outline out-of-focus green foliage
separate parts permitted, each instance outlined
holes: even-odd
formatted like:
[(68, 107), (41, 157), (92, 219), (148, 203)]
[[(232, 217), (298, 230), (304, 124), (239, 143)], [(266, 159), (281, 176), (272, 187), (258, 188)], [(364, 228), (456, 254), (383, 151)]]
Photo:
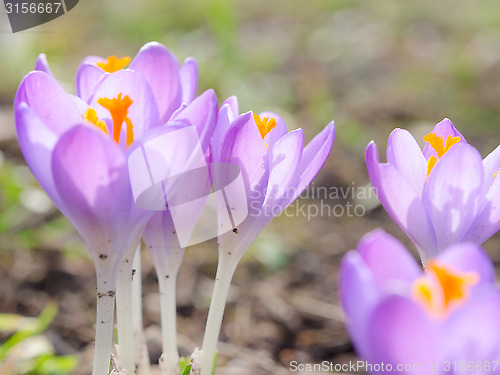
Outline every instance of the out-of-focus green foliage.
[(67, 374), (77, 366), (77, 360), (75, 356), (55, 356), (54, 349), (47, 338), (43, 334), (57, 314), (58, 310), (57, 306), (53, 303), (49, 303), (37, 318), (27, 318), (12, 314), (0, 314), (0, 332), (6, 332), (15, 331), (10, 338), (0, 345), (0, 373), (7, 375), (60, 375)]

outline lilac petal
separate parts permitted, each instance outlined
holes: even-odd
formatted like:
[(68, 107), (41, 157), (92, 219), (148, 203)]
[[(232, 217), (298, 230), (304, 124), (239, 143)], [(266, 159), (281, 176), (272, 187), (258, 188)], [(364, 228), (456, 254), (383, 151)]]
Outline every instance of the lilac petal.
[(380, 298), (381, 293), (376, 284), (370, 271), (364, 262), (360, 254), (355, 251), (350, 251), (345, 255), (340, 264), (339, 277), (339, 290), (341, 303), (348, 322), (347, 327), (357, 352), (361, 357), (366, 357), (369, 348), (369, 344), (366, 339), (366, 330), (371, 311)]
[(480, 276), (480, 281), (478, 285), (495, 283), (495, 272), (493, 264), (486, 252), (477, 245), (472, 243), (461, 243), (449, 247), (435, 259), (458, 270), (464, 272), (474, 272)]
[(471, 241), (478, 244), (482, 244), (498, 231), (500, 228), (500, 178), (495, 178), (485, 197), (482, 209), (479, 214), (476, 215), (469, 229), (463, 238), (463, 241)]
[(269, 164), (269, 180), (264, 204), (274, 208), (271, 211), (273, 215), (278, 213), (276, 207), (280, 207), (283, 211), (286, 207), (291, 195), (295, 195), (295, 182), (297, 179), (297, 170), (302, 157), (304, 146), (304, 134), (302, 129), (297, 129), (281, 137), (274, 145), (270, 151)]
[(153, 259), (155, 268), (159, 277), (174, 277), (176, 276), (182, 260), (184, 249), (180, 246), (175, 227), (169, 210), (156, 212), (149, 221), (143, 233), (143, 238)]
[(272, 112), (263, 112), (258, 115), (263, 119), (267, 117), (272, 118), (276, 120), (276, 126), (263, 138), (270, 148), (275, 142), (286, 134), (287, 134), (287, 128), (285, 123), (283, 119), (278, 115)]
[(239, 116), (235, 119), (226, 133), (221, 145), (221, 162), (227, 163), (231, 163), (239, 167), (241, 170), (247, 193), (247, 201), (252, 201), (263, 202), (269, 174), (268, 167), (268, 149), (260, 134), (259, 130), (256, 126), (251, 111)]
[(500, 146), (499, 146), (484, 158), (483, 163), (484, 170), (485, 174), (485, 182), (486, 186), (491, 186), (496, 178), (495, 175), (498, 175), (500, 172)]
[(396, 223), (407, 235), (417, 247), (420, 255), (425, 263), (426, 258), (434, 256), (438, 250), (433, 227), (422, 202), (417, 194), (409, 183), (392, 164), (379, 164), (378, 152), (375, 144), (373, 141), (367, 146), (366, 153), (366, 163), (368, 172), (371, 182), (380, 201), (390, 216)]
[(299, 176), (296, 186), (294, 195), (290, 197), (290, 203), (294, 201), (309, 185), (319, 172), (323, 166), (331, 151), (335, 137), (335, 127), (333, 122), (331, 122), (317, 135), (307, 145), (304, 150), (297, 174)]
[(464, 237), (464, 240), (474, 242), (478, 244), (482, 244), (500, 229), (500, 198), (500, 179), (496, 177), (500, 172), (500, 146), (499, 146), (484, 158), (483, 162), (485, 185), (488, 189), (481, 211), (475, 218), (469, 230)]
[(70, 95), (68, 95), (55, 79), (44, 72), (40, 71), (32, 71), (22, 81), (17, 91), (14, 103), (14, 108), (17, 108), (21, 102), (27, 103), (46, 125), (54, 134), (59, 135), (63, 133), (77, 123), (81, 122), (82, 118), (78, 107)]
[[(131, 70), (123, 69), (114, 73), (108, 74), (98, 87), (93, 97), (89, 103), (96, 111), (101, 120), (107, 119), (111, 121), (110, 112), (96, 102), (101, 98), (116, 98), (120, 93), (123, 97), (128, 95), (133, 102), (128, 110), (128, 116), (132, 122), (133, 126), (134, 140), (138, 140), (152, 128), (159, 126), (160, 122), (158, 110), (154, 96), (148, 84), (141, 75)], [(121, 135), (126, 136), (123, 130)]]
[(183, 65), (180, 69), (180, 80), (182, 88), (182, 103), (188, 104), (192, 102), (196, 95), (198, 83), (198, 66), (196, 60), (193, 58), (186, 58)]
[(35, 177), (45, 191), (54, 202), (59, 209), (64, 212), (64, 206), (55, 187), (52, 175), (51, 165), (52, 151), (57, 141), (57, 137), (41, 120), (27, 104), (21, 103), (15, 110), (16, 127), (18, 137), (19, 145), (27, 164)]
[(357, 248), (365, 263), (372, 273), (374, 278), (381, 286), (390, 281), (405, 282), (405, 287), (409, 289), (411, 284), (422, 274), (422, 270), (417, 264), (415, 260), (410, 253), (397, 239), (381, 230), (376, 230), (365, 235), (359, 243)]
[(442, 359), (441, 330), (430, 319), (422, 308), (410, 299), (397, 295), (389, 295), (373, 310), (370, 321), (367, 325), (366, 341), (371, 345), (367, 359), (377, 363), (391, 364), (396, 369), (397, 364), (422, 364), (422, 369), (414, 368), (410, 371), (402, 369), (397, 374), (429, 374), (429, 366)]
[[(491, 364), (491, 371), (486, 371), (483, 373), (500, 373), (500, 369), (491, 362), (493, 359), (498, 360), (500, 353), (499, 337), (497, 332), (500, 332), (500, 293), (496, 290), (492, 288), (488, 288), (488, 290), (469, 299), (466, 305), (456, 309), (447, 320), (445, 326), (446, 344), (444, 348), (446, 351), (446, 357), (450, 359), (484, 364), (488, 360)], [(497, 367), (495, 372), (493, 372), (493, 367)]]
[(111, 248), (126, 250), (128, 243), (122, 243), (127, 232), (126, 226), (129, 216), (132, 198), (126, 158), (120, 148), (108, 137), (99, 131), (87, 126), (76, 126), (63, 135), (54, 148), (52, 160), (52, 168), (55, 185), (61, 199), (67, 210), (67, 217), (73, 224), (87, 244), (95, 263), (100, 259), (98, 251), (104, 252), (106, 257), (120, 259), (122, 254), (106, 253)]
[(178, 61), (174, 55), (164, 46), (156, 42), (151, 42), (144, 45), (130, 64), (129, 68), (141, 74), (146, 80), (150, 86), (156, 100), (162, 123), (167, 122), (172, 114), (182, 103), (182, 92)]
[(210, 145), (211, 153), (211, 158), (212, 162), (218, 163), (222, 162), (221, 158), (222, 146), (223, 140), (225, 139), (225, 135), (231, 124), (234, 118), (231, 110), (229, 104), (225, 103), (221, 108), (217, 117), (217, 121), (211, 141)]
[(94, 94), (95, 91), (100, 81), (105, 77), (106, 73), (100, 68), (94, 64), (89, 62), (83, 62), (78, 68), (76, 76), (76, 93), (83, 101), (88, 102)]
[(180, 113), (178, 115), (174, 120), (186, 120), (196, 128), (203, 150), (207, 149), (213, 134), (216, 124), (218, 109), (218, 100), (214, 90), (209, 89), (199, 96)]
[[(460, 137), (460, 142), (467, 143), (465, 137), (457, 130), (449, 119), (446, 118), (437, 124), (436, 124), (431, 133), (435, 133), (438, 136), (443, 137), (443, 140), (445, 143), (447, 138), (450, 134), (452, 137)], [(423, 153), (426, 159), (429, 159), (430, 156), (438, 156), (436, 152), (430, 144), (426, 143), (423, 150)]]
[(42, 71), (51, 76), (53, 76), (48, 63), (46, 55), (42, 53), (38, 55), (35, 65), (35, 70), (40, 71)]
[(232, 113), (232, 117), (234, 118), (239, 115), (239, 106), (238, 101), (236, 96), (231, 96), (225, 100), (221, 106), (221, 109), (225, 104), (229, 105), (230, 108)]
[(482, 159), (478, 151), (474, 148), (466, 144), (457, 144), (450, 149), (438, 162), (430, 173), (428, 181), (424, 189), (423, 202), (434, 226), (439, 250), (443, 249), (452, 244), (458, 243), (469, 229), (483, 202), (484, 191)]
[(427, 170), (427, 161), (424, 157), (420, 148), (413, 136), (406, 130), (401, 129), (395, 129), (390, 135), (387, 146), (387, 162), (395, 166), (404, 177), (413, 187), (418, 196), (421, 197), (426, 180)]

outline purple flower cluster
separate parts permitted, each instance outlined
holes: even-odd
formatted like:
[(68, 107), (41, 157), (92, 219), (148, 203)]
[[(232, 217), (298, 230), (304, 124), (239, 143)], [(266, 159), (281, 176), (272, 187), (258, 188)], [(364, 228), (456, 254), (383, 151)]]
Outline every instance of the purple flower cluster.
[[(94, 374), (102, 375), (108, 369), (113, 321), (113, 303), (118, 275), (123, 264), (132, 262), (135, 250), (145, 229), (144, 237), (149, 246), (162, 274), (168, 268), (164, 263), (176, 261), (170, 269), (175, 277), (183, 252), (178, 243), (169, 210), (156, 213), (136, 206), (131, 185), (128, 159), (133, 151), (144, 146), (146, 141), (184, 127), (194, 127), (208, 163), (229, 163), (238, 167), (243, 177), (245, 193), (243, 198), (252, 204), (252, 197), (260, 197), (259, 206), (272, 205), (284, 209), (296, 199), (318, 173), (330, 153), (335, 134), (332, 122), (304, 148), (304, 133), (299, 129), (288, 133), (284, 120), (272, 113), (255, 114), (251, 112), (240, 114), (236, 98), (228, 98), (219, 109), (216, 93), (209, 89), (197, 97), (198, 68), (195, 59), (187, 58), (182, 67), (166, 47), (157, 43), (147, 43), (134, 58), (88, 56), (79, 66), (76, 76), (76, 95), (68, 94), (54, 77), (43, 54), (38, 57), (34, 71), (27, 74), (20, 84), (13, 104), (20, 148), (28, 165), (42, 187), (83, 238), (94, 261), (98, 280), (98, 330), (96, 338), (96, 356), (102, 359), (94, 361)], [(237, 261), (272, 216), (250, 217), (231, 233)], [(176, 144), (175, 154), (189, 154), (185, 144)], [(294, 189), (294, 195), (275, 194)], [(107, 327), (101, 335), (99, 327), (101, 323)]]
[(366, 149), (366, 163), (369, 176), (381, 203), (391, 217), (416, 246), (424, 267), (419, 266), (407, 249), (394, 238), (379, 230), (367, 235), (359, 242), (357, 250), (346, 253), (341, 265), (339, 284), (342, 305), (346, 314), (348, 330), (358, 354), (367, 362), (369, 373), (428, 374), (468, 373), (481, 374), (500, 373), (500, 291), (496, 285), (494, 267), (488, 256), (479, 246), (500, 229), (499, 192), (500, 147), (491, 152), (484, 160), (476, 149), (467, 143), (464, 137), (446, 118), (422, 139), (426, 142), (422, 151), (413, 136), (407, 130), (395, 129), (390, 135), (387, 146), (387, 163), (380, 163), (375, 143), (371, 142)]

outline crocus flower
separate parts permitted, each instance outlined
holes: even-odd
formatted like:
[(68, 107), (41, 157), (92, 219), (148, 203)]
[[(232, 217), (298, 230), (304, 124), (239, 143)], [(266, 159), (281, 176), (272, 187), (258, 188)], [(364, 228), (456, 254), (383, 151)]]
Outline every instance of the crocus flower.
[[(211, 89), (192, 101), (196, 86), (196, 63), (187, 61), (187, 68), (181, 74), (174, 56), (163, 46), (153, 42), (144, 46), (130, 65), (136, 70), (123, 68), (107, 74), (104, 69), (98, 80), (84, 68), (79, 69), (77, 83), (79, 96), (68, 95), (52, 75), (44, 55), (39, 56), (36, 66), (37, 70), (28, 74), (19, 85), (14, 104), (15, 118), (20, 147), (28, 165), (43, 188), (84, 239), (95, 265), (98, 279), (98, 309), (94, 374), (102, 375), (108, 371), (111, 346), (115, 285), (120, 264), (131, 264), (136, 247), (145, 225), (154, 212), (140, 209), (135, 205), (131, 190), (127, 160), (129, 151), (138, 146), (148, 133), (162, 126), (170, 113), (168, 120), (197, 127), (202, 135), (211, 133), (205, 124), (210, 111), (207, 106), (217, 100)], [(168, 133), (172, 127), (165, 126), (156, 133)], [(121, 340), (122, 345), (133, 345), (133, 340)], [(124, 362), (130, 362), (130, 355), (122, 356)], [(161, 84), (165, 92), (159, 92)], [(133, 358), (131, 362), (126, 368), (133, 366)]]
[(436, 255), (450, 245), (464, 241), (471, 241), (480, 245), (500, 229), (500, 212), (497, 208), (500, 198), (499, 190), (500, 182), (496, 177), (500, 164), (500, 148), (496, 148), (483, 161), (478, 151), (467, 143), (463, 135), (456, 130), (450, 120), (446, 119), (436, 125), (432, 131), (422, 139), (427, 143), (422, 151), (411, 134), (403, 129), (395, 129), (390, 135), (387, 146), (387, 163), (380, 163), (375, 143), (371, 141), (366, 150), (366, 162), (370, 179), (380, 201), (391, 217), (416, 245), (423, 261)]
[[(300, 129), (289, 132), (283, 119), (274, 113), (266, 112), (258, 114), (250, 112), (239, 115), (237, 99), (233, 97), (222, 104), (211, 145), (211, 163), (228, 163), (239, 167), (243, 177), (245, 190), (239, 199), (247, 202), (248, 217), (231, 231), (219, 235), (219, 261), (214, 292), (211, 303), (203, 344), (202, 375), (210, 374), (216, 344), (221, 325), (225, 302), (231, 279), (235, 269), (243, 254), (266, 224), (295, 200), (311, 182), (325, 162), (331, 150), (335, 135), (335, 130), (333, 122), (329, 124), (304, 148), (304, 132)], [(230, 211), (234, 213), (234, 206), (225, 207), (226, 202), (221, 202), (221, 211)], [(213, 177), (216, 187), (218, 178), (224, 180), (224, 176), (216, 172)]]
[(347, 327), (358, 355), (367, 362), (363, 369), (371, 373), (428, 374), (458, 373), (463, 372), (478, 374), (500, 373), (498, 360), (500, 353), (500, 293), (494, 283), (495, 277), (494, 268), (491, 261), (483, 250), (473, 243), (464, 243), (451, 246), (429, 261), (424, 272), (401, 243), (380, 229), (365, 236), (358, 245), (357, 251), (347, 253), (341, 263), (339, 282), (341, 302), (347, 318)]

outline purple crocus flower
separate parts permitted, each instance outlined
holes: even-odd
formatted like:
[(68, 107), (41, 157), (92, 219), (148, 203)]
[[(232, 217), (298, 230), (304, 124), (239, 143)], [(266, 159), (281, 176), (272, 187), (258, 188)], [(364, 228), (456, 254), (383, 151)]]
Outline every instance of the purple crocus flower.
[(424, 137), (426, 144), (422, 151), (411, 134), (403, 129), (395, 129), (390, 135), (387, 146), (387, 163), (380, 163), (375, 143), (371, 141), (366, 150), (366, 162), (370, 179), (382, 204), (392, 218), (416, 245), (423, 261), (436, 255), (450, 245), (464, 241), (471, 241), (480, 245), (500, 229), (500, 212), (497, 208), (500, 201), (500, 181), (496, 177), (500, 164), (500, 148), (497, 148), (483, 160), (477, 150), (468, 144), (462, 134), (457, 131), (449, 119), (445, 119), (436, 125), (431, 133)]
[(491, 261), (483, 250), (473, 243), (464, 243), (451, 246), (429, 261), (424, 272), (401, 243), (380, 229), (365, 236), (358, 245), (357, 251), (347, 253), (341, 263), (339, 284), (341, 301), (347, 320), (347, 327), (358, 355), (367, 362), (363, 369), (371, 373), (428, 374), (458, 373), (463, 372), (478, 374), (500, 373), (499, 357), (500, 353), (500, 292), (494, 285), (495, 277), (494, 268)]
[(279, 115), (269, 112), (257, 114), (250, 112), (239, 115), (237, 99), (233, 97), (222, 104), (216, 129), (211, 143), (212, 163), (229, 163), (239, 167), (245, 184), (246, 196), (241, 198), (247, 200), (248, 216), (246, 220), (231, 232), (223, 235), (219, 238), (221, 247), (230, 246), (234, 261), (237, 262), (265, 225), (298, 198), (315, 177), (325, 162), (332, 148), (335, 136), (335, 128), (332, 121), (304, 148), (304, 134), (301, 128), (288, 132), (284, 121)]
[[(122, 59), (105, 62), (114, 66), (111, 73), (105, 71), (110, 66), (99, 66), (99, 58), (88, 58), (79, 69), (77, 77), (77, 96), (67, 94), (52, 75), (44, 54), (37, 59), (36, 70), (25, 76), (18, 89), (14, 104), (15, 118), (20, 147), (28, 165), (43, 188), (84, 239), (95, 265), (98, 279), (98, 310), (94, 374), (107, 373), (109, 365), (113, 320), (114, 297), (118, 271), (124, 265), (131, 270), (132, 259), (144, 227), (154, 212), (140, 209), (135, 205), (131, 190), (127, 160), (129, 152), (140, 145), (143, 139), (154, 130), (155, 134), (167, 133), (176, 127), (163, 126), (166, 122), (194, 126), (207, 147), (215, 122), (205, 123), (217, 113), (217, 99), (212, 89), (193, 100), (197, 83), (197, 70), (195, 60), (188, 60), (182, 68), (178, 67), (177, 61), (163, 45), (150, 43), (143, 47), (127, 69)], [(127, 367), (133, 366), (133, 361), (126, 355), (122, 358), (130, 363)], [(133, 340), (122, 340), (122, 345), (133, 344)], [(93, 60), (97, 65), (91, 67), (89, 60)], [(100, 69), (99, 78), (96, 69)]]
[[(247, 203), (248, 215), (245, 220), (231, 231), (219, 235), (219, 263), (203, 344), (201, 375), (207, 375), (211, 373), (215, 349), (220, 329), (226, 299), (233, 273), (241, 257), (267, 223), (293, 202), (305, 189), (315, 177), (327, 159), (333, 145), (335, 134), (334, 122), (329, 123), (304, 149), (304, 134), (301, 128), (287, 133), (286, 124), (280, 116), (270, 112), (258, 113), (248, 112), (240, 115), (236, 98), (232, 97), (223, 103), (218, 117), (218, 121), (211, 144), (211, 162), (218, 164), (228, 163), (239, 167), (244, 181), (244, 190), (238, 200)], [(228, 211), (236, 214), (235, 207), (222, 201), (220, 205), (219, 225), (222, 227)], [(216, 170), (213, 175), (215, 186), (223, 186), (230, 178), (223, 174), (227, 171), (222, 167), (222, 172)]]

